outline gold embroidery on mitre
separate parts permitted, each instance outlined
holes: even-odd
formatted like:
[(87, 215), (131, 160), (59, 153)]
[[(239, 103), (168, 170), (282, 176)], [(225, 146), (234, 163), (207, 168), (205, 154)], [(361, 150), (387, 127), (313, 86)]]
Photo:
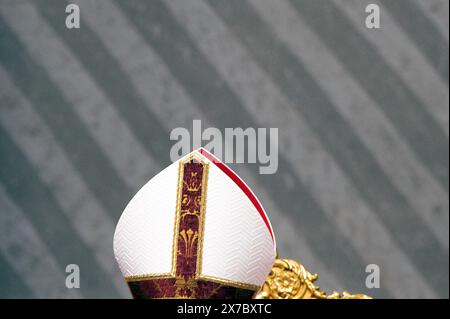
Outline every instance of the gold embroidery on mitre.
[[(126, 281), (129, 282), (151, 279), (174, 279), (177, 289), (174, 298), (188, 298), (180, 292), (184, 289), (196, 289), (198, 281), (207, 281), (226, 286), (254, 291), (256, 291), (261, 287), (254, 285), (212, 276), (202, 275), (202, 263), (206, 200), (207, 187), (209, 168), (209, 164), (203, 157), (198, 154), (194, 153), (179, 162), (176, 202), (176, 208), (174, 226), (173, 232), (174, 232), (172, 248), (172, 264), (170, 273), (156, 274), (146, 274), (126, 277)], [(178, 255), (180, 254), (185, 258), (191, 258), (196, 254), (195, 272), (192, 276), (182, 277), (177, 272)], [(201, 182), (198, 182), (198, 172), (193, 171), (187, 176), (185, 176), (185, 165), (191, 163), (199, 163), (202, 167), (202, 175)], [(198, 226), (197, 230), (190, 228), (180, 230), (180, 225), (184, 218), (190, 218), (195, 216), (198, 221)], [(183, 192), (183, 188), (189, 194)], [(195, 193), (200, 191), (200, 195)], [(183, 244), (183, 248), (178, 246)], [(222, 288), (219, 285), (217, 289)]]
[[(179, 236), (181, 236), (186, 244), (185, 249), (188, 249), (188, 233), (181, 234), (179, 231), (180, 222), (183, 217), (190, 215), (195, 215), (198, 219), (198, 229), (195, 233), (195, 241), (197, 241), (197, 254), (196, 275), (201, 266), (202, 258), (203, 231), (206, 205), (206, 196), (209, 165), (202, 157), (194, 153), (190, 155), (185, 159), (179, 163), (179, 168), (177, 194), (176, 211), (174, 230), (172, 257), (172, 270), (171, 272), (175, 278), (176, 276), (177, 258), (178, 250)], [(203, 166), (202, 179), (201, 184), (197, 183), (195, 179), (197, 172), (191, 172), (191, 176), (185, 182), (184, 177), (184, 164), (194, 161), (199, 163)], [(187, 205), (191, 203), (191, 199), (183, 193), (183, 186), (186, 186), (187, 191), (193, 192), (197, 192), (201, 189), (201, 193), (199, 196), (195, 196), (194, 205), (194, 211), (186, 210), (181, 209), (183, 205)], [(191, 247), (190, 252), (192, 257), (192, 247), (194, 244), (193, 239), (190, 240)]]

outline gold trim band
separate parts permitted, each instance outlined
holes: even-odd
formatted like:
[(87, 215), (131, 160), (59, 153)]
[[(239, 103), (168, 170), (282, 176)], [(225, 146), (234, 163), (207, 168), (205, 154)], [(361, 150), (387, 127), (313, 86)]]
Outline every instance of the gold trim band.
[(234, 281), (214, 276), (205, 275), (201, 275), (195, 278), (199, 280), (209, 281), (237, 288), (245, 289), (249, 290), (258, 291), (261, 287), (256, 285), (243, 283), (242, 282)]
[(154, 273), (156, 274), (146, 274), (129, 276), (125, 277), (125, 281), (128, 282), (140, 281), (150, 279), (167, 279), (174, 278), (174, 275), (171, 273), (162, 273), (158, 274)]

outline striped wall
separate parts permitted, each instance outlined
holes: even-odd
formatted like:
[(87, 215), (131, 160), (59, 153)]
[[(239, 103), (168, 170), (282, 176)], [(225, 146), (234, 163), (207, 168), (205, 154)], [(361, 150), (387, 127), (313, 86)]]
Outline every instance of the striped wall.
[[(112, 238), (115, 225), (129, 199), (146, 181), (170, 163), (170, 131), (177, 127), (191, 128), (193, 119), (201, 119), (203, 127), (279, 127), (279, 169), (275, 175), (259, 175), (256, 164), (231, 164), (257, 194), (268, 211), (277, 237), (280, 255), (300, 261), (319, 275), (319, 285), (327, 290), (347, 290), (366, 293), (379, 298), (432, 298), (449, 296), (449, 31), (448, 0), (231, 0), (223, 1), (189, 0), (120, 1), (0, 0), (0, 298), (131, 298), (112, 254)], [(373, 2), (381, 7), (381, 29), (365, 28), (365, 6)], [(65, 25), (67, 3), (78, 3), (81, 13), (81, 28), (69, 30)], [(365, 287), (367, 264), (377, 264), (382, 272), (379, 290)], [(80, 265), (81, 289), (65, 288), (67, 264)]]

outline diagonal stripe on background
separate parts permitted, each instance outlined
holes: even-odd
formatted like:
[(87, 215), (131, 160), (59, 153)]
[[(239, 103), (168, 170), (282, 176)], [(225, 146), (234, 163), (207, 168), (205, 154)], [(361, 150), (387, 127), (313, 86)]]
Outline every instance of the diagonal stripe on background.
[(380, 9), (382, 13), (382, 28), (376, 30), (367, 28), (365, 23), (361, 23), (361, 12), (364, 12), (367, 5), (372, 0), (332, 0), (358, 32), (368, 41), (374, 46), (387, 65), (392, 68), (405, 84), (420, 100), (421, 105), (428, 110), (448, 138), (449, 134), (449, 97), (448, 86), (435, 71), (433, 67), (409, 38), (398, 24), (387, 8), (381, 6)]
[[(53, 130), (56, 137), (69, 155), (70, 160), (90, 187), (91, 191), (100, 199), (109, 214), (115, 219), (125, 207), (124, 195), (131, 197), (132, 193), (121, 180), (116, 171), (112, 166), (107, 158), (101, 151), (78, 117), (57, 87), (52, 82), (40, 65), (36, 64), (0, 16), (0, 41), (8, 43), (0, 52), (0, 61), (11, 76), (14, 82), (35, 106), (37, 111), (45, 120), (48, 126)], [(96, 176), (102, 176), (101, 180)]]
[[(47, 1), (52, 5), (40, 6), (38, 8), (41, 13), (73, 52), (85, 67), (97, 84), (107, 95), (114, 104), (121, 116), (127, 121), (134, 124), (129, 126), (134, 133), (136, 137), (154, 158), (161, 158), (161, 161), (164, 166), (170, 163), (168, 154), (170, 149), (168, 134), (149, 110), (146, 103), (132, 85), (128, 77), (108, 51), (86, 24), (81, 32), (74, 34), (69, 29), (60, 27), (64, 17), (59, 13), (63, 12), (67, 3), (57, 0)], [(116, 89), (120, 86), (120, 90)]]
[[(431, 284), (443, 294), (447, 289), (441, 285), (442, 276), (437, 275), (442, 266), (448, 264), (448, 253), (439, 244), (434, 236), (423, 224), (420, 218), (408, 204), (374, 160), (372, 156), (339, 113), (335, 111), (334, 106), (304, 68), (280, 42), (275, 39), (271, 32), (263, 22), (245, 2), (228, 1), (227, 3), (211, 1), (210, 4), (234, 32), (247, 46), (249, 50), (260, 64), (275, 80), (288, 97), (294, 102), (300, 102), (299, 110), (314, 130), (320, 135), (322, 140), (338, 162), (355, 184), (361, 195), (374, 209), (403, 249), (407, 253)], [(397, 228), (399, 220), (408, 220), (408, 228)], [(435, 269), (434, 273), (428, 272), (430, 268)], [(250, 28), (248, 23), (253, 24)]]
[[(177, 126), (190, 128), (192, 124), (192, 119), (202, 119), (202, 127), (211, 127), (210, 123), (171, 74), (164, 63), (138, 33), (115, 5), (111, 2), (100, 2), (93, 0), (80, 2), (84, 19), (101, 40), (127, 73), (134, 85), (145, 100), (150, 100), (149, 105), (162, 124), (168, 131)], [(297, 231), (286, 216), (280, 213), (271, 199), (257, 181), (256, 176), (251, 174), (245, 165), (235, 166), (236, 171), (257, 193), (267, 211), (270, 212), (270, 218), (274, 221), (275, 233), (284, 235), (277, 237), (277, 245), (280, 256), (287, 256), (301, 260), (308, 267), (320, 273), (320, 285), (343, 290), (346, 286), (337, 282), (335, 278), (311, 252), (315, 249), (307, 244), (302, 233)], [(236, 68), (240, 68), (240, 65), (236, 64)], [(214, 24), (208, 27), (215, 28)], [(311, 151), (311, 155), (317, 153)], [(317, 168), (314, 172), (320, 172)], [(418, 284), (414, 280), (412, 284)], [(421, 289), (422, 293), (427, 289)], [(408, 289), (409, 292), (415, 289)], [(315, 158), (313, 162), (318, 162)], [(301, 171), (307, 172), (307, 169)]]
[(430, 0), (426, 1), (420, 0), (412, 0), (424, 13), (432, 22), (434, 24), (438, 27), (442, 35), (448, 43), (449, 40), (449, 2), (446, 0)]
[[(238, 99), (220, 77), (214, 69), (197, 49), (181, 26), (175, 21), (165, 6), (159, 1), (147, 2), (129, 1), (125, 2), (117, 1), (118, 6), (123, 10), (148, 42), (158, 53), (172, 72), (183, 85), (206, 116), (216, 125), (220, 128), (229, 127), (257, 127)], [(289, 215), (298, 228), (306, 234), (309, 241), (321, 258), (330, 258), (338, 263), (342, 262), (342, 266), (334, 265), (332, 270), (339, 272), (346, 282), (355, 289), (360, 291), (366, 289), (361, 285), (363, 272), (359, 278), (347, 267), (350, 263), (362, 271), (365, 267), (349, 242), (338, 234), (324, 213), (298, 179), (293, 180), (294, 185), (289, 188), (283, 176), (295, 176), (289, 164), (281, 157), (279, 161), (279, 172), (267, 178), (259, 177), (281, 209)], [(272, 188), (273, 183), (280, 185), (276, 189)], [(292, 203), (292, 199), (298, 200), (297, 204)], [(191, 81), (193, 76), (197, 76), (195, 81)], [(313, 227), (320, 228), (313, 231)]]
[(431, 65), (433, 65), (436, 71), (448, 85), (449, 79), (449, 48), (448, 41), (442, 37), (440, 32), (434, 25), (413, 1), (399, 1), (379, 0), (392, 14), (408, 35), (412, 38), (416, 45), (428, 59)]
[[(275, 32), (278, 37), (304, 66), (318, 84), (333, 100), (333, 104), (338, 112), (342, 115), (371, 153), (384, 172), (416, 211), (417, 210), (433, 231), (443, 247), (448, 248), (448, 215), (442, 212), (448, 211), (448, 194), (441, 186), (417, 160), (391, 124), (377, 106), (352, 77), (348, 76), (342, 66), (301, 19), (299, 19), (289, 2), (283, 0), (279, 0), (275, 3), (268, 0), (256, 0), (251, 2), (254, 9)], [(333, 193), (330, 189), (321, 197), (321, 201), (325, 201)], [(342, 185), (342, 182), (334, 181), (332, 185)], [(352, 212), (356, 209), (350, 209), (350, 214), (358, 215)], [(321, 60), (320, 65), (314, 62)], [(297, 140), (302, 140), (300, 135)]]
[[(49, 298), (81, 298), (78, 289), (68, 289), (65, 285), (65, 275), (58, 265), (52, 254), (47, 250), (45, 245), (33, 227), (19, 208), (15, 206), (6, 194), (1, 184), (0, 185), (0, 253), (9, 263), (14, 270), (26, 284), (34, 293), (34, 297), (40, 297), (44, 290)], [(3, 297), (8, 293), (4, 291), (0, 291), (0, 296)], [(22, 297), (27, 294), (23, 293), (17, 297)]]
[(0, 255), (0, 282), (2, 283), (0, 286), (0, 294), (1, 298), (9, 299), (10, 298), (31, 298), (35, 297), (31, 289), (27, 287), (22, 278), (18, 275), (7, 261)]
[[(106, 155), (116, 169), (123, 181), (133, 190), (148, 181), (149, 177), (153, 175), (159, 170), (157, 164), (151, 157), (147, 155), (143, 147), (135, 137), (111, 102), (103, 93), (69, 49), (63, 44), (30, 2), (15, 2), (0, 8), (4, 18), (20, 40), (25, 46), (30, 55), (35, 59), (36, 63), (40, 64), (54, 83), (58, 83), (58, 87), (72, 107), (73, 111), (77, 113), (88, 131), (95, 139), (101, 149)], [(18, 16), (22, 17), (27, 23), (15, 18)]]
[[(243, 105), (259, 126), (281, 128), (279, 136), (279, 148), (283, 150), (283, 155), (292, 166), (297, 177), (307, 183), (309, 191), (323, 210), (333, 221), (340, 234), (351, 241), (357, 252), (365, 262), (379, 264), (386, 276), (398, 278), (415, 278), (414, 280), (384, 281), (380, 284), (395, 296), (405, 295), (399, 291), (420, 291), (427, 295), (431, 290), (424, 289), (427, 285), (398, 247), (388, 231), (358, 194), (352, 184), (314, 134), (303, 119), (270, 79), (258, 66), (249, 54), (206, 3), (199, 1), (172, 0), (166, 3), (177, 19), (187, 30), (204, 54), (217, 69), (222, 77), (242, 101)], [(259, 10), (265, 10), (269, 16), (281, 24), (285, 22), (294, 27), (290, 14), (296, 15), (292, 9), (284, 7), (281, 0), (276, 2), (255, 0)], [(326, 49), (319, 49), (313, 46), (311, 50), (312, 55), (322, 61), (322, 66), (337, 73), (322, 54)], [(307, 28), (302, 25), (295, 25), (295, 35), (302, 34)], [(288, 254), (302, 260), (303, 252), (299, 249), (298, 254)], [(347, 79), (340, 75), (338, 87)], [(292, 35), (284, 29), (278, 36), (283, 37), (285, 33)], [(314, 42), (309, 38), (299, 43), (309, 43)], [(372, 114), (366, 114), (367, 118), (376, 119)], [(373, 242), (373, 238), (377, 238), (377, 246)], [(359, 119), (363, 118), (361, 114), (355, 115)], [(354, 92), (347, 85), (346, 90)], [(361, 125), (368, 124), (363, 119)], [(272, 216), (274, 210), (268, 210)], [(352, 96), (358, 96), (355, 91)], [(338, 101), (340, 96), (336, 94)]]
[[(381, 108), (386, 115), (395, 125), (404, 139), (422, 162), (448, 192), (449, 174), (449, 154), (445, 147), (448, 143), (448, 139), (430, 114), (426, 111), (414, 94), (403, 83), (395, 72), (386, 64), (372, 45), (352, 27), (345, 17), (335, 6), (332, 2), (320, 0), (312, 1), (299, 0), (291, 2), (298, 13), (317, 33), (328, 47), (342, 63), (367, 91)], [(323, 19), (314, 19), (319, 15)]]
[[(125, 297), (130, 296), (113, 256), (111, 240), (116, 219), (135, 191), (160, 169), (169, 164), (170, 130), (180, 126), (192, 131), (192, 119), (201, 119), (202, 128), (249, 127), (279, 127), (279, 169), (275, 175), (259, 175), (258, 164), (229, 164), (257, 193), (273, 223), (280, 256), (296, 259), (318, 274), (320, 287), (366, 293), (375, 297), (413, 298), (448, 297), (448, 0), (399, 0), (395, 3), (380, 2), (382, 29), (365, 28), (367, 0), (229, 1), (225, 0), (117, 1), (76, 0), (81, 12), (81, 29), (65, 28), (67, 0), (0, 0), (0, 200), (0, 297)], [(82, 289), (65, 295), (64, 268), (68, 254), (82, 261)], [(380, 265), (382, 290), (364, 288), (366, 263)], [(86, 264), (103, 279), (84, 287)], [(66, 250), (54, 243), (53, 237), (59, 237)], [(30, 175), (32, 185), (24, 185), (24, 177)], [(27, 269), (36, 268), (37, 277)]]
[(119, 295), (109, 279), (96, 262), (89, 248), (85, 246), (76, 234), (69, 221), (64, 215), (48, 189), (37, 177), (34, 170), (4, 130), (0, 126), (0, 152), (2, 156), (2, 162), (0, 166), (0, 179), (4, 186), (7, 194), (24, 211), (39, 233), (49, 249), (54, 255), (62, 270), (70, 263), (77, 263), (82, 271), (82, 284), (80, 290), (85, 296), (93, 298), (106, 297), (118, 297)]
[(49, 130), (29, 103), (12, 84), (0, 66), (0, 81), (3, 85), (0, 89), (0, 123), (14, 141), (17, 146), (24, 154), (38, 176), (51, 192), (65, 215), (70, 221), (81, 240), (92, 250), (100, 266), (110, 274), (110, 279), (124, 296), (128, 295), (128, 290), (115, 263), (111, 246), (114, 229), (111, 219), (92, 195), (77, 173)]

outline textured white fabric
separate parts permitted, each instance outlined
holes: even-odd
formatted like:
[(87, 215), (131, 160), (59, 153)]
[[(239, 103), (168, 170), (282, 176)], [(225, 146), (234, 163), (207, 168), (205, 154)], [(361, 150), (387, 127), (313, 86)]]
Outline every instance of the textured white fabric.
[[(202, 157), (209, 165), (207, 186), (201, 270), (201, 275), (252, 285), (261, 286), (270, 270), (275, 258), (275, 243), (265, 222), (251, 201), (238, 185), (218, 167), (197, 151), (195, 151), (197, 157)], [(170, 273), (172, 266), (172, 255), (177, 194), (179, 161), (178, 160), (149, 181), (134, 197), (123, 212), (116, 229), (114, 240), (114, 250), (120, 269), (125, 277), (142, 275)]]
[(114, 252), (121, 271), (125, 277), (139, 275), (158, 273), (170, 273), (172, 265), (172, 247), (174, 232), (178, 175), (178, 164), (177, 161), (162, 171), (141, 188), (126, 207), (117, 225), (114, 238)]
[(213, 164), (210, 164), (206, 206), (206, 211), (204, 231), (202, 275), (218, 277), (249, 284), (261, 286), (270, 270), (275, 258), (274, 244), (268, 229), (259, 213), (245, 194), (229, 177)]

